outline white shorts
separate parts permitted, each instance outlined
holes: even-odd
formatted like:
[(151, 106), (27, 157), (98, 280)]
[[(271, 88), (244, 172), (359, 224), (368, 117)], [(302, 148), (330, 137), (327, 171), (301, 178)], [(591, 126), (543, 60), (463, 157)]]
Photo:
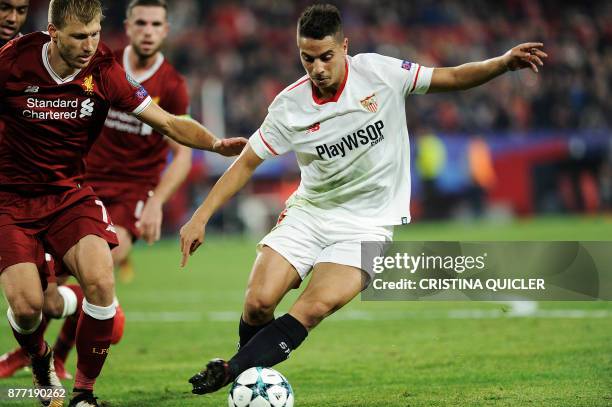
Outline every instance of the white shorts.
[(368, 257), (374, 255), (378, 256), (383, 254), (384, 244), (392, 241), (393, 235), (393, 226), (368, 226), (352, 221), (325, 214), (311, 214), (300, 208), (293, 207), (288, 209), (277, 225), (259, 242), (258, 247), (268, 246), (280, 254), (295, 268), (303, 280), (317, 263), (326, 262), (351, 266), (364, 270), (371, 278), (373, 274), (372, 270), (365, 270), (362, 266), (362, 242), (380, 242), (380, 244), (368, 244), (368, 250), (375, 250), (374, 254), (368, 253)]

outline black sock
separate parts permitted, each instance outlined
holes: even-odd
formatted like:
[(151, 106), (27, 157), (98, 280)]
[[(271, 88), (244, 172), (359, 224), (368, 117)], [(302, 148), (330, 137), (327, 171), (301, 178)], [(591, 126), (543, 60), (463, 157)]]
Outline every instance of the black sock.
[(261, 330), (271, 324), (274, 320), (274, 318), (266, 323), (259, 325), (251, 325), (245, 322), (241, 316), (239, 326), (239, 349), (243, 347)]
[(271, 323), (254, 336), (244, 347), (241, 347), (237, 354), (228, 362), (233, 380), (241, 373), (249, 368), (258, 366), (267, 367), (271, 367), (287, 359), (290, 353), (300, 345), (308, 335), (308, 331), (299, 321), (289, 314), (285, 314)]

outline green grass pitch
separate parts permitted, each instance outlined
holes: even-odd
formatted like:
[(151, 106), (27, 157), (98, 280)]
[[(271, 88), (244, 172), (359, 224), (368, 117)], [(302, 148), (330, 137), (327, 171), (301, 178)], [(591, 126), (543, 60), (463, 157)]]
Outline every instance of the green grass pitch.
[[(506, 406), (597, 407), (612, 406), (612, 302), (568, 302), (540, 303), (538, 313), (528, 317), (516, 317), (504, 304), (476, 302), (362, 302), (358, 298), (314, 330), (302, 346), (288, 360), (276, 367), (290, 380), (296, 395), (296, 407), (419, 406)], [(130, 285), (118, 284), (117, 291), (128, 318), (124, 340), (112, 349), (96, 391), (99, 397), (114, 406), (226, 406), (227, 389), (209, 396), (193, 396), (186, 380), (211, 357), (231, 357), (237, 344), (237, 320), (240, 314), (245, 283), (254, 257), (255, 239), (211, 237), (190, 261), (187, 270), (179, 269), (180, 254), (176, 240), (165, 241), (153, 247), (138, 246), (133, 256), (137, 277)], [(612, 240), (612, 218), (596, 217), (539, 219), (505, 224), (467, 223), (412, 224), (395, 232), (397, 240)], [(0, 318), (0, 354), (16, 345), (5, 318)], [(22, 370), (13, 378), (0, 381), (0, 388), (30, 386), (30, 373)], [(278, 314), (285, 311), (298, 292), (293, 292), (280, 306)], [(34, 401), (9, 402), (0, 398), (0, 405), (37, 405)], [(54, 321), (47, 337), (52, 341), (60, 324)], [(74, 371), (75, 353), (69, 357), (69, 370)]]

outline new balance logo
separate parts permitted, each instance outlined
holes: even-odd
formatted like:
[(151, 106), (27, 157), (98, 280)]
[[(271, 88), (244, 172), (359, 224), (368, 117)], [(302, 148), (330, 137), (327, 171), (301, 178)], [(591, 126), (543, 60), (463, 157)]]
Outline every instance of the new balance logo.
[(27, 93), (38, 93), (39, 91), (39, 87), (37, 86), (31, 85), (27, 87), (24, 92)]
[(93, 113), (94, 109), (94, 102), (90, 99), (88, 98), (81, 103), (80, 118), (91, 117)]
[(320, 123), (318, 122), (308, 128), (306, 133), (308, 134), (313, 133), (319, 130), (320, 130)]

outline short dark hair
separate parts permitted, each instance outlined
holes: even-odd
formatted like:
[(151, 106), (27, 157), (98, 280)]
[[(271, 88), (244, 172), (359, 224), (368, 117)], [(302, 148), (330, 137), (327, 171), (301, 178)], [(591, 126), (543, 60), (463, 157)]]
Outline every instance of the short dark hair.
[(104, 17), (102, 7), (100, 0), (51, 0), (49, 6), (48, 21), (59, 29), (64, 27), (68, 19), (74, 19), (81, 23), (88, 24), (98, 17), (102, 20)]
[(138, 6), (144, 6), (161, 7), (165, 9), (166, 13), (168, 12), (168, 5), (166, 0), (133, 0), (127, 5), (126, 16), (129, 18), (133, 9)]
[(320, 40), (328, 36), (343, 36), (342, 20), (338, 8), (331, 4), (315, 4), (308, 7), (301, 15), (298, 22), (298, 36), (309, 38)]

